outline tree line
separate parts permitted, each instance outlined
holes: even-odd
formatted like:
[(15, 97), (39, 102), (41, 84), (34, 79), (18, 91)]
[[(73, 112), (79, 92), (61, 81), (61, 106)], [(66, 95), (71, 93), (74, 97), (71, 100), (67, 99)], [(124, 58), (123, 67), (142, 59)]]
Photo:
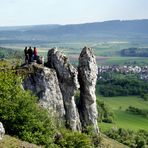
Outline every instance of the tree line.
[(128, 56), (141, 57), (148, 57), (148, 48), (127, 48), (129, 49), (125, 49), (121, 50), (121, 55), (124, 56)]
[[(122, 74), (108, 73), (109, 74), (105, 74), (102, 78), (98, 80), (97, 85), (99, 93), (100, 94), (107, 97), (118, 96), (123, 96), (136, 95), (140, 95), (147, 94), (148, 90), (148, 83), (140, 79), (135, 75), (126, 75)], [(144, 98), (147, 96), (143, 95), (145, 96)]]

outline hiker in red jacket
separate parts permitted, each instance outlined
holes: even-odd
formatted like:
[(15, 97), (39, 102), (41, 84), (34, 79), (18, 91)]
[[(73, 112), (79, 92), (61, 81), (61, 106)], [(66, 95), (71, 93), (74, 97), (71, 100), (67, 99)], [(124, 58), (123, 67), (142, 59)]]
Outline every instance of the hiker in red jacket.
[(34, 47), (34, 60), (38, 60), (37, 59), (38, 52), (36, 47)]

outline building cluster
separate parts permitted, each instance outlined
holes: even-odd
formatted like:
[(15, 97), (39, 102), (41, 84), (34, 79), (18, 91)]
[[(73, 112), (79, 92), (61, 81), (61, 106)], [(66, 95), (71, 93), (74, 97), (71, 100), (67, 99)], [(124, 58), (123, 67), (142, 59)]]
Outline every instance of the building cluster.
[(114, 72), (124, 74), (139, 74), (137, 75), (141, 78), (139, 79), (148, 80), (148, 66), (134, 66), (128, 65), (128, 66), (126, 65), (122, 66), (116, 65), (112, 65), (114, 66), (98, 66), (98, 73), (101, 74), (110, 72)]

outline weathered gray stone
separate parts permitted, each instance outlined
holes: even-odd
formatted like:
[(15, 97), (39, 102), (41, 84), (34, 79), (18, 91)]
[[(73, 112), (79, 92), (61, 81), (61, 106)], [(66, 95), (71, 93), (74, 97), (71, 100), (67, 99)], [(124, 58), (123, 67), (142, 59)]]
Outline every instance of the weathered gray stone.
[(0, 140), (2, 140), (5, 133), (5, 130), (2, 123), (0, 121)]
[[(46, 67), (35, 63), (31, 64), (25, 66), (28, 74), (23, 83), (23, 88), (28, 89), (34, 92), (39, 98), (39, 102), (43, 107), (48, 109), (53, 111), (51, 112), (56, 112), (61, 118), (65, 117), (68, 128), (69, 128), (75, 131), (80, 131), (87, 126), (93, 126), (96, 133), (100, 132), (99, 131), (97, 123), (97, 119), (98, 113), (97, 115), (96, 101), (95, 88), (97, 77), (97, 71), (98, 73), (95, 57), (93, 54), (91, 49), (85, 47), (82, 51), (79, 58), (79, 68), (78, 66), (79, 74), (79, 83), (78, 80), (78, 73), (76, 69), (70, 64), (69, 65), (68, 59), (65, 55), (60, 52), (55, 48), (49, 50), (48, 55), (48, 62), (46, 63)], [(79, 87), (80, 82), (80, 96), (79, 113), (76, 105), (74, 96)]]
[(79, 60), (79, 65), (78, 70), (79, 76), (78, 74), (80, 86), (80, 108), (79, 113), (80, 111), (80, 116), (83, 128), (84, 127), (93, 125), (91, 126), (93, 126), (96, 133), (100, 132), (99, 131), (98, 125), (97, 122), (98, 112), (97, 114), (96, 100), (95, 89), (97, 78), (98, 71), (95, 57), (93, 53), (92, 54), (92, 49), (85, 47), (84, 47), (80, 55)]
[(23, 83), (23, 85), (24, 89), (33, 91), (39, 98), (39, 102), (41, 106), (42, 106), (50, 111), (51, 110), (50, 114), (51, 113), (57, 113), (58, 116), (63, 117), (65, 116), (65, 111), (64, 107), (63, 100), (60, 88), (59, 87), (59, 83), (57, 77), (57, 75), (54, 69), (50, 69), (38, 64), (35, 63), (30, 65), (27, 68), (28, 73), (30, 73), (26, 78)]
[(77, 71), (73, 66), (68, 63), (68, 59), (65, 55), (60, 52), (55, 48), (54, 48), (50, 50), (49, 49), (48, 56), (48, 64), (47, 64), (50, 68), (54, 68), (56, 70), (58, 79), (59, 81), (61, 91), (63, 96), (65, 109), (66, 113), (66, 116), (67, 126), (71, 129), (75, 131), (76, 130), (80, 131), (81, 129), (81, 125), (78, 112), (76, 106), (75, 102), (74, 97), (76, 91), (79, 87), (79, 85), (77, 75)]

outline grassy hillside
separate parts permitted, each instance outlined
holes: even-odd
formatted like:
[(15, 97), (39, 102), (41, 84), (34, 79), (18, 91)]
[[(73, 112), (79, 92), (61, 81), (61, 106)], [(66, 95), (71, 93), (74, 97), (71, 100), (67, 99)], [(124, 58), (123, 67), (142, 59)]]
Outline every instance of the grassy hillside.
[(16, 138), (12, 137), (8, 135), (3, 136), (5, 137), (0, 141), (0, 148), (43, 148), (41, 146), (37, 146), (33, 144), (31, 144), (27, 142), (22, 141)]
[(130, 114), (125, 111), (130, 105), (136, 107), (140, 109), (148, 109), (148, 100), (147, 102), (137, 97), (132, 96), (128, 97), (103, 97), (101, 96), (97, 98), (103, 101), (111, 107), (109, 108), (112, 108), (115, 114), (115, 123), (111, 124), (104, 123), (100, 123), (100, 127), (102, 131), (104, 131), (109, 128), (114, 127), (121, 127), (127, 129), (131, 129), (135, 131), (141, 129), (148, 130), (148, 118), (143, 117), (139, 115), (136, 115)]
[(102, 135), (102, 147), (99, 148), (128, 148), (128, 146), (126, 146), (120, 143), (115, 140), (111, 139), (104, 135)]
[[(5, 135), (2, 141), (0, 141), (0, 148), (43, 148), (42, 146), (38, 146), (33, 144), (31, 144), (27, 142), (22, 141), (16, 138), (12, 137), (8, 135)], [(116, 141), (111, 139), (104, 135), (102, 135), (102, 140), (100, 148), (128, 148), (128, 147), (124, 145), (119, 143), (119, 142)]]

